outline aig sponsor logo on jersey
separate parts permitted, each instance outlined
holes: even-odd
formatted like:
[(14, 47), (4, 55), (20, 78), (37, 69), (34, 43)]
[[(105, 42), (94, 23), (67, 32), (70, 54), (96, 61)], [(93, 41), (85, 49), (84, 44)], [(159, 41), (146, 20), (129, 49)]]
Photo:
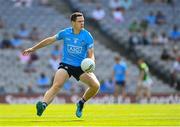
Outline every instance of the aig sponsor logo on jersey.
[(77, 54), (81, 54), (82, 50), (82, 47), (81, 46), (67, 45), (68, 52), (70, 53)]

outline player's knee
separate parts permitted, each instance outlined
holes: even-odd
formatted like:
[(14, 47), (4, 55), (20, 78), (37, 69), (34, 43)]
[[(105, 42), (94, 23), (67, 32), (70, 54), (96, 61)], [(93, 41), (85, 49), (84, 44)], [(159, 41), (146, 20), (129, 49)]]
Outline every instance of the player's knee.
[(101, 83), (98, 82), (94, 83), (93, 88), (94, 89), (97, 91), (100, 89), (100, 84)]

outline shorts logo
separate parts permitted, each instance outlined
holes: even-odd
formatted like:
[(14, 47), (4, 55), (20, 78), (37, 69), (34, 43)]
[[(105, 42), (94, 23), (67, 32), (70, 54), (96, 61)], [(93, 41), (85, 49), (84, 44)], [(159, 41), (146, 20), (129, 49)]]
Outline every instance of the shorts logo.
[(81, 46), (67, 45), (67, 49), (69, 53), (77, 54), (81, 54), (82, 50), (82, 47)]

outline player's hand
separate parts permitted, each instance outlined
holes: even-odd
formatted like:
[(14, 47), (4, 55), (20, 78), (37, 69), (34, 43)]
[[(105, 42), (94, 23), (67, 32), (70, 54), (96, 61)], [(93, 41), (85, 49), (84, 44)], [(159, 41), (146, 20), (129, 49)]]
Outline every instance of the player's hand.
[(25, 56), (28, 55), (36, 50), (32, 49), (34, 48), (30, 48), (25, 50), (21, 53)]

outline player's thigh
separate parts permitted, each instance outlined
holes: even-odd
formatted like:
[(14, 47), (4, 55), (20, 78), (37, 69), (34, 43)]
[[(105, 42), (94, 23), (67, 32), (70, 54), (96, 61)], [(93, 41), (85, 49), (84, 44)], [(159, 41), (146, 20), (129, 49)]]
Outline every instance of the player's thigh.
[(114, 91), (115, 93), (119, 93), (121, 89), (121, 86), (119, 84), (115, 84), (115, 86), (113, 87), (115, 87)]
[(149, 87), (146, 87), (145, 92), (146, 96), (150, 96), (151, 95), (151, 91)]
[(86, 84), (90, 87), (99, 87), (100, 85), (100, 84), (97, 78), (94, 73), (84, 73), (80, 76), (80, 80)]
[(55, 75), (53, 83), (53, 86), (56, 86), (61, 87), (66, 81), (67, 80), (69, 79), (69, 76), (66, 70), (62, 69), (58, 69)]
[(137, 85), (136, 90), (137, 94), (141, 91), (142, 87), (141, 85)]
[(143, 95), (144, 91), (144, 87), (141, 85), (139, 85), (138, 88), (138, 93), (141, 97)]
[(123, 92), (125, 92), (126, 88), (126, 82), (125, 81), (121, 81), (120, 87), (120, 91)]

